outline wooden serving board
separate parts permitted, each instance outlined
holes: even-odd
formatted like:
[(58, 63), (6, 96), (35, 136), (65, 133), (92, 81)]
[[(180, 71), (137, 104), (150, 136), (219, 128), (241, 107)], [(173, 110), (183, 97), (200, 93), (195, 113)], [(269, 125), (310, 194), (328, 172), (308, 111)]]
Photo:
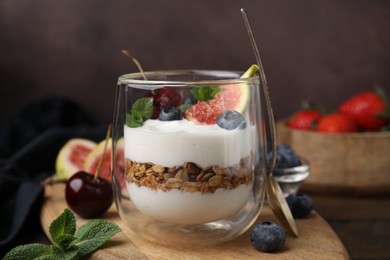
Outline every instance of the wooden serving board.
[[(200, 259), (260, 259), (263, 257), (272, 257), (275, 259), (349, 259), (348, 253), (343, 245), (337, 235), (325, 220), (317, 213), (314, 210), (308, 218), (296, 220), (300, 235), (297, 238), (287, 234), (286, 242), (283, 250), (275, 253), (266, 253), (255, 250), (252, 246), (250, 240), (250, 230), (239, 237), (227, 243), (220, 245), (211, 247), (187, 249), (183, 249), (175, 247), (169, 248), (152, 244), (143, 240), (134, 234), (126, 236), (124, 232), (118, 233), (113, 237), (99, 250), (92, 254), (91, 259)], [(64, 196), (64, 184), (51, 185), (45, 186), (45, 200), (41, 212), (41, 223), (44, 231), (50, 239), (49, 228), (51, 222), (60, 215), (67, 206)], [(126, 229), (119, 216), (116, 209), (115, 204), (101, 217), (115, 223), (124, 230)], [(277, 222), (268, 206), (264, 206), (257, 223), (264, 221), (273, 221)], [(77, 227), (88, 221), (81, 218), (77, 218)]]

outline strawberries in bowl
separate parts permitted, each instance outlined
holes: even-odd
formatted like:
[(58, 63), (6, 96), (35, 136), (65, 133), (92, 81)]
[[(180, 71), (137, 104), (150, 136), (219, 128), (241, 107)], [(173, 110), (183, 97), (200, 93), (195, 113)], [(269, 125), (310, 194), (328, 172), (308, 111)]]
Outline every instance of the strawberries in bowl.
[(376, 131), (380, 129), (386, 125), (386, 110), (389, 110), (386, 106), (386, 99), (384, 95), (381, 95), (375, 92), (362, 92), (350, 98), (340, 105), (339, 110), (342, 113), (348, 116), (354, 120), (358, 124), (360, 128), (372, 131)]
[(305, 130), (309, 130), (328, 133), (339, 133), (362, 132), (389, 131), (390, 129), (390, 107), (386, 96), (383, 90), (378, 88), (376, 91), (366, 91), (358, 93), (342, 102), (336, 111), (325, 114), (321, 114), (318, 109), (311, 108), (301, 109), (290, 118), (287, 122), (287, 126), (294, 129)]
[(311, 193), (336, 194), (355, 196), (390, 196), (390, 180), (389, 176), (390, 166), (390, 161), (388, 157), (390, 153), (390, 119), (389, 106), (385, 95), (372, 91), (364, 91), (346, 98), (330, 112), (322, 113), (312, 121), (310, 129), (300, 128), (295, 127), (294, 122), (301, 117), (302, 108), (288, 120), (280, 120), (276, 126), (277, 142), (289, 145), (310, 164), (310, 176), (306, 179), (301, 188), (303, 192)]
[(320, 119), (317, 126), (317, 131), (321, 132), (334, 133), (343, 133), (354, 132), (358, 131), (358, 126), (354, 120), (353, 120), (348, 116), (344, 114), (335, 112), (337, 113), (335, 113), (327, 114)]
[(306, 101), (304, 101), (301, 105), (301, 109), (290, 118), (287, 123), (289, 127), (296, 129), (303, 130), (314, 130), (317, 125), (318, 121), (320, 120), (322, 115), (321, 114), (319, 110), (311, 103)]
[(309, 109), (304, 109), (299, 111), (295, 114), (293, 116), (288, 122), (288, 126), (295, 129), (308, 130), (313, 130), (320, 119), (321, 118), (321, 114), (318, 110), (311, 108), (307, 108)]

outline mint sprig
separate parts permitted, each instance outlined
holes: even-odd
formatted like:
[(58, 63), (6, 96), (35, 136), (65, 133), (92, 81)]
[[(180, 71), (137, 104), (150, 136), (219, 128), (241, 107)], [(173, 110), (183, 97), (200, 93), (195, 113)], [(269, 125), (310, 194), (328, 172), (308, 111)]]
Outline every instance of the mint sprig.
[(73, 213), (69, 209), (65, 209), (63, 213), (50, 224), (49, 231), (54, 245), (37, 244), (37, 243), (18, 246), (14, 248), (5, 255), (3, 259), (7, 260), (22, 259), (56, 260), (59, 259), (77, 259), (86, 255), (96, 250), (110, 238), (121, 230), (116, 224), (100, 219), (92, 220), (81, 226), (76, 233), (76, 219)]
[(206, 101), (213, 99), (214, 99), (215, 95), (222, 90), (218, 87), (214, 86), (208, 86), (207, 85), (203, 86), (194, 88), (191, 89), (191, 93), (199, 102)]
[[(76, 219), (74, 215), (69, 209), (65, 209), (63, 213), (56, 219), (52, 222), (49, 228), (50, 235), (55, 244), (56, 244), (61, 247), (62, 243), (71, 240), (76, 231)], [(70, 234), (72, 237), (69, 237)]]
[(153, 111), (153, 98), (148, 98), (144, 97), (137, 100), (136, 100), (131, 109), (130, 113), (126, 113), (126, 123), (128, 127), (133, 128), (139, 127), (142, 126), (145, 121), (151, 118)]
[(193, 106), (193, 104), (183, 104), (178, 107), (181, 111), (182, 112), (184, 112)]

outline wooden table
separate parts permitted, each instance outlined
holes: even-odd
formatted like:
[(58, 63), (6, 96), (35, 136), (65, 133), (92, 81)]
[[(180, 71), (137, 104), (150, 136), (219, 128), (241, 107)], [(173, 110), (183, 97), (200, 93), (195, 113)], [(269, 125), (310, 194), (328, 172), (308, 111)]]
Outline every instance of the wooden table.
[[(250, 230), (235, 239), (220, 245), (209, 247), (194, 247), (189, 244), (185, 246), (172, 247), (162, 246), (148, 242), (131, 232), (128, 233), (128, 238), (125, 234), (127, 229), (125, 224), (119, 217), (116, 207), (113, 205), (101, 218), (114, 222), (121, 227), (124, 232), (119, 233), (110, 239), (111, 246), (103, 247), (92, 255), (90, 259), (203, 259), (255, 259), (272, 257), (274, 259), (349, 259), (348, 253), (335, 232), (330, 226), (315, 210), (307, 217), (303, 219), (297, 219), (296, 222), (300, 234), (298, 238), (287, 233), (286, 242), (282, 250), (271, 254), (257, 251), (252, 246), (250, 242)], [(55, 185), (47, 185), (45, 188), (45, 201), (41, 210), (41, 220), (42, 226), (46, 234), (50, 235), (49, 228), (50, 224), (67, 206), (64, 196), (64, 185), (59, 184)], [(257, 224), (263, 221), (277, 221), (268, 205), (264, 205), (261, 214), (257, 220)], [(89, 221), (77, 216), (77, 225), (80, 226)]]
[[(346, 248), (352, 260), (357, 260), (390, 259), (390, 197), (386, 198), (355, 198), (328, 196), (310, 194), (314, 201), (316, 210), (326, 219), (338, 235)], [(21, 244), (36, 242), (41, 243), (50, 243), (43, 231), (32, 234), (28, 240), (24, 239)]]
[(336, 232), (345, 246), (352, 260), (353, 259), (365, 260), (382, 259), (390, 259), (390, 197), (384, 198), (368, 198), (346, 197), (341, 197), (318, 195), (311, 194), (317, 211), (326, 219)]

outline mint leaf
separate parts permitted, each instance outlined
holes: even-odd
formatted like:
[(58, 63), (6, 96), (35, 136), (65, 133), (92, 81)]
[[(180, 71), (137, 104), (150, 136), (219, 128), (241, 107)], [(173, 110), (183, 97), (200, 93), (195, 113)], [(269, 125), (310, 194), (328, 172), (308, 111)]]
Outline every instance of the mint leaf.
[(79, 249), (79, 256), (83, 256), (89, 254), (95, 250), (103, 244), (111, 237), (122, 230), (116, 224), (100, 219), (95, 219), (97, 220), (92, 220), (80, 227), (76, 234), (76, 236), (78, 239), (75, 244)]
[(63, 235), (59, 235), (57, 239), (59, 240), (56, 242), (56, 246), (57, 246), (63, 250), (65, 251), (70, 250), (75, 246), (71, 243), (76, 240), (77, 240), (77, 237), (74, 236), (69, 234), (61, 234)]
[(16, 247), (11, 250), (4, 256), (3, 260), (15, 260), (24, 259), (28, 260), (29, 259), (50, 260), (55, 259), (52, 254), (51, 246), (42, 244), (38, 244), (34, 243), (35, 244), (21, 245)]
[(133, 105), (132, 108), (132, 112), (135, 111), (136, 111), (141, 114), (142, 118), (145, 120), (149, 119), (151, 117), (153, 110), (153, 98), (144, 98), (146, 97), (138, 99)]
[(141, 114), (136, 111), (135, 111), (130, 114), (126, 114), (126, 123), (129, 127), (134, 128), (142, 126), (144, 121)]
[(73, 246), (67, 249), (68, 250), (63, 250), (60, 248), (56, 246), (52, 246), (52, 253), (53, 259), (70, 260), (79, 258), (78, 257), (78, 251), (79, 251), (77, 246)]
[(86, 255), (97, 249), (115, 234), (122, 230), (115, 224), (104, 220), (92, 220), (81, 226), (76, 235), (76, 219), (73, 213), (69, 209), (65, 209), (63, 213), (52, 222), (49, 229), (54, 245), (35, 244), (30, 244), (18, 246), (9, 251), (4, 257), (5, 260), (17, 260), (21, 259), (26, 260), (32, 259), (37, 260), (67, 260), (76, 259)]
[(74, 215), (69, 209), (65, 209), (63, 213), (52, 222), (49, 228), (49, 231), (52, 239), (54, 243), (60, 246), (63, 241), (63, 235), (74, 235), (74, 234), (76, 230), (76, 219)]
[(129, 127), (133, 128), (142, 126), (144, 121), (145, 121), (151, 118), (153, 111), (153, 98), (148, 98), (144, 97), (137, 100), (136, 100), (131, 109), (130, 113), (126, 115), (126, 123)]
[(192, 95), (199, 101), (207, 101), (213, 99), (217, 93), (221, 90), (219, 87), (213, 86), (202, 86), (200, 87), (192, 88), (191, 91)]
[(185, 112), (185, 111), (193, 106), (192, 104), (183, 104), (178, 107), (181, 111), (181, 112)]

